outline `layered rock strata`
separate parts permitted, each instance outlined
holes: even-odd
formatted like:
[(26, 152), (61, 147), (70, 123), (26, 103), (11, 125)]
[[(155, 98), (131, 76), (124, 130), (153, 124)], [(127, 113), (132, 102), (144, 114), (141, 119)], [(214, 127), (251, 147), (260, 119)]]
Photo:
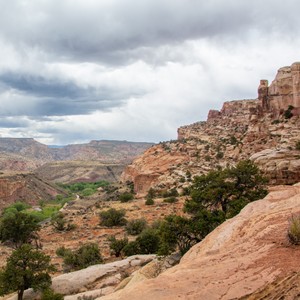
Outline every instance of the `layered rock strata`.
[[(271, 180), (271, 184), (292, 184), (300, 181), (300, 170), (299, 163), (300, 151), (296, 149), (296, 144), (300, 139), (300, 120), (298, 111), (300, 111), (300, 88), (299, 81), (300, 63), (295, 63), (290, 67), (280, 68), (277, 75), (269, 88), (267, 80), (260, 81), (257, 99), (225, 102), (220, 111), (213, 110), (209, 111), (207, 122), (198, 122), (191, 125), (183, 126), (178, 129), (178, 140), (167, 142), (152, 147), (127, 167), (121, 177), (123, 181), (129, 180), (134, 182), (137, 194), (144, 195), (152, 187), (160, 190), (175, 187), (179, 190), (188, 186), (192, 176), (206, 173), (210, 170), (231, 165), (242, 159), (248, 159), (255, 154), (268, 149), (272, 151), (281, 151), (276, 160), (269, 163), (265, 160), (272, 160), (272, 156), (265, 156), (258, 160), (263, 171)], [(284, 113), (288, 110), (289, 114)]]

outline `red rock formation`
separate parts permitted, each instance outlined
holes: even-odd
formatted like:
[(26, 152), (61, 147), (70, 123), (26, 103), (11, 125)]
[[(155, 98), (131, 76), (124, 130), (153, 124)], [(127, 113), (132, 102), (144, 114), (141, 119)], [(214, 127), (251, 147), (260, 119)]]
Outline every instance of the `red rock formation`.
[[(289, 152), (295, 149), (295, 144), (300, 138), (300, 103), (299, 98), (300, 88), (299, 83), (300, 63), (296, 63), (289, 67), (285, 67), (280, 69), (275, 79), (269, 88), (266, 80), (261, 80), (258, 92), (258, 99), (233, 101), (225, 102), (220, 111), (210, 110), (207, 122), (198, 122), (191, 125), (183, 126), (178, 129), (178, 141), (167, 142), (162, 146), (155, 146), (134, 161), (124, 172), (122, 178), (137, 183), (141, 187), (136, 187), (136, 191), (145, 193), (150, 187), (165, 188), (175, 187), (182, 188), (188, 186), (186, 173), (190, 172), (194, 175), (204, 174), (215, 168), (233, 164), (242, 159), (248, 159), (254, 154), (267, 149), (278, 150), (283, 150), (286, 155), (285, 163), (281, 162), (275, 168), (271, 168), (269, 163), (260, 164), (262, 168), (271, 179), (271, 184), (290, 184), (300, 181), (300, 167), (297, 162), (297, 154), (290, 155)], [(282, 113), (289, 105), (293, 105), (292, 118), (286, 120)]]
[(207, 116), (207, 121), (210, 121), (211, 120), (219, 117), (221, 113), (219, 112), (221, 111), (215, 110), (209, 110), (208, 117)]
[(0, 209), (1, 209), (17, 201), (23, 201), (30, 204), (37, 204), (39, 200), (49, 200), (54, 198), (58, 194), (62, 194), (64, 193), (52, 185), (40, 179), (33, 174), (18, 174), (6, 176), (1, 174), (0, 181)]
[[(284, 67), (279, 69), (275, 78), (268, 88), (268, 83), (266, 80), (262, 80), (258, 89), (258, 99), (260, 100), (262, 107), (264, 111), (271, 111), (278, 115), (280, 111), (286, 110), (290, 105), (296, 108), (300, 108), (300, 62), (296, 62), (290, 66)], [(294, 112), (297, 113), (297, 111)]]

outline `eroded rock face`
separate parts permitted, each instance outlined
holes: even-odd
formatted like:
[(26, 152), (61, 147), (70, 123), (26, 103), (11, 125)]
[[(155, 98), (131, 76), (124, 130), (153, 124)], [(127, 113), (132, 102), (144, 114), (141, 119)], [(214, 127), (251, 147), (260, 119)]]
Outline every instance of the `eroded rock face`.
[[(290, 66), (280, 68), (277, 73), (275, 78), (269, 87), (267, 81), (263, 80), (260, 85), (258, 90), (259, 98), (265, 111), (272, 111), (277, 114), (281, 111), (287, 109), (289, 105), (291, 105), (296, 108), (300, 108), (300, 62), (296, 62)], [(297, 114), (297, 110), (293, 112)]]
[(7, 175), (0, 175), (0, 209), (1, 209), (17, 201), (23, 201), (30, 204), (37, 204), (40, 199), (49, 200), (54, 199), (57, 194), (65, 193), (60, 190), (55, 186), (49, 183), (42, 180), (33, 174), (28, 173), (26, 174), (18, 174), (6, 176)]
[(300, 184), (293, 186), (281, 186), (273, 187), (270, 193), (265, 199), (254, 202), (246, 206), (239, 215), (227, 221), (217, 228), (200, 243), (194, 246), (181, 260), (180, 264), (160, 274), (157, 278), (148, 280), (126, 287), (122, 290), (99, 299), (108, 300), (140, 300), (155, 299), (159, 300), (176, 299), (223, 299), (247, 299), (248, 296), (282, 278), (287, 278), (295, 272), (300, 272), (300, 262), (299, 249), (289, 244), (286, 237), (289, 219), (291, 215), (300, 213), (299, 203), (300, 199)]
[[(276, 165), (275, 169), (270, 166), (274, 163), (260, 160), (260, 167), (271, 180), (271, 184), (292, 184), (300, 181), (298, 166), (299, 154), (294, 152), (296, 143), (300, 138), (300, 82), (300, 63), (295, 63), (290, 67), (285, 67), (280, 69), (275, 79), (269, 87), (267, 80), (261, 80), (258, 92), (258, 99), (230, 101), (224, 103), (220, 111), (213, 110), (209, 111), (207, 122), (198, 122), (190, 125), (179, 127), (178, 132), (178, 140), (163, 143), (152, 147), (127, 167), (120, 179), (134, 181), (137, 194), (144, 195), (150, 187), (160, 190), (174, 188), (181, 190), (188, 186), (191, 179), (194, 175), (206, 174), (210, 170), (236, 164), (239, 160), (248, 159), (256, 153), (269, 149), (273, 151), (282, 150), (286, 158)], [(288, 105), (293, 105), (292, 118), (285, 118), (284, 111), (288, 109)], [(273, 156), (265, 156), (265, 160), (272, 160)]]
[(251, 158), (255, 163), (265, 174), (269, 179), (269, 184), (292, 184), (299, 180), (300, 176), (300, 150), (291, 151), (286, 149), (279, 150), (273, 149), (267, 149), (265, 150), (254, 154)]

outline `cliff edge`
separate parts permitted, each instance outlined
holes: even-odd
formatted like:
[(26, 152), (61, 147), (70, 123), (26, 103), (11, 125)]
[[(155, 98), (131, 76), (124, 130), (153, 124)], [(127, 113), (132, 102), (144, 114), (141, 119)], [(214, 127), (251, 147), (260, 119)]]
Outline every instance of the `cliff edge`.
[(271, 185), (288, 184), (293, 184), (300, 181), (300, 163), (299, 158), (300, 152), (296, 146), (300, 139), (300, 63), (295, 63), (288, 67), (280, 68), (270, 87), (266, 80), (261, 80), (258, 90), (258, 99), (230, 101), (224, 103), (221, 110), (211, 110), (208, 115), (207, 121), (180, 127), (178, 131), (178, 140), (163, 142), (148, 149), (145, 153), (134, 160), (132, 164), (127, 167), (121, 177), (123, 181), (133, 181), (137, 193), (143, 197), (150, 187), (160, 190), (175, 188), (179, 190), (188, 187), (193, 176), (207, 173), (210, 170), (236, 164), (237, 161), (244, 159), (253, 159), (269, 179)]

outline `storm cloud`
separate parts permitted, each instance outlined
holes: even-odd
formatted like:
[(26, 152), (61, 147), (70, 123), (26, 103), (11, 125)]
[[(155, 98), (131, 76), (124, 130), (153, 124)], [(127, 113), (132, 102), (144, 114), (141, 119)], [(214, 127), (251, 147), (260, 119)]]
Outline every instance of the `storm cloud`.
[[(278, 68), (299, 60), (300, 35), (299, 0), (267, 0), (263, 1), (213, 0), (209, 1), (189, 0), (122, 0), (43, 0), (0, 0), (0, 117), (1, 136), (32, 136), (46, 143), (84, 142), (92, 139), (120, 139), (154, 141), (175, 138), (178, 126), (205, 119), (209, 108), (220, 108), (223, 101), (242, 98), (255, 98), (259, 79), (264, 78), (272, 80)], [(17, 118), (27, 121), (18, 122)]]

